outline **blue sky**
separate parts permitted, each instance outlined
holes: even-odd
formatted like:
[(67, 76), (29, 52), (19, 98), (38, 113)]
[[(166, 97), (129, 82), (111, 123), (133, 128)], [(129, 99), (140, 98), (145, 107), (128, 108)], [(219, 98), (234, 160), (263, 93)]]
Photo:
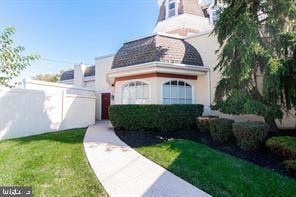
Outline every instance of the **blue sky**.
[(16, 45), (20, 45), (25, 47), (28, 54), (37, 54), (41, 55), (41, 60), (33, 63), (32, 66), (24, 71), (21, 77), (30, 77), (33, 75), (41, 73), (52, 73), (64, 69), (72, 68), (73, 63), (78, 63), (83, 62), (87, 64), (94, 64), (94, 58), (97, 57), (114, 53), (120, 48), (125, 41), (152, 33), (158, 16), (158, 8), (156, 0), (0, 0), (0, 32), (6, 26), (12, 26), (16, 27), (16, 34), (14, 38)]

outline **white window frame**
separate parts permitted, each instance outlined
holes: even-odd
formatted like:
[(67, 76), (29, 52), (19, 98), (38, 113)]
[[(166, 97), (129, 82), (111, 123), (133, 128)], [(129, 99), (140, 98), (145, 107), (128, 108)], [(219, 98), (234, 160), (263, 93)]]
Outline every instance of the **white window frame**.
[[(165, 82), (161, 84), (161, 89), (160, 87), (161, 91), (161, 103), (164, 104), (165, 104), (164, 101), (165, 97), (164, 99), (164, 85), (169, 82), (170, 82), (170, 87), (172, 81), (177, 81), (177, 88), (178, 86), (177, 90), (179, 90), (179, 82), (183, 82), (184, 84), (188, 84), (191, 88), (191, 104), (195, 104), (195, 96), (194, 85), (190, 82), (186, 80), (180, 79), (170, 79), (172, 80), (165, 81)], [(170, 104), (172, 104), (171, 101), (173, 99), (177, 99), (179, 104), (179, 98), (180, 100), (179, 93), (178, 91), (177, 93), (177, 97), (175, 98), (173, 98), (170, 96)], [(185, 97), (181, 99), (187, 100), (187, 96), (186, 89), (185, 90)], [(171, 87), (170, 88), (170, 94), (171, 96)], [(186, 85), (185, 86), (186, 88)]]
[[(131, 83), (135, 83), (136, 84), (137, 82), (141, 82), (143, 84), (141, 85), (147, 84), (148, 86), (148, 98), (141, 98), (144, 99), (148, 100), (146, 101), (148, 102), (142, 104), (151, 104), (151, 84), (148, 82), (144, 80), (128, 80), (130, 81), (126, 81), (121, 87), (121, 103), (124, 104), (124, 88), (127, 86), (130, 86)], [(129, 89), (128, 103), (125, 103), (125, 104), (129, 105), (127, 104), (138, 104), (136, 103), (130, 103), (130, 91)], [(137, 92), (135, 90), (136, 97), (136, 101), (137, 99)], [(143, 103), (138, 103), (141, 104)]]
[[(167, 0), (166, 3), (166, 19), (171, 18), (178, 16), (178, 9), (180, 8), (178, 8), (180, 0)], [(175, 15), (173, 16), (169, 16), (170, 10), (170, 4), (171, 4), (174, 3), (175, 5)]]
[(212, 26), (213, 24), (214, 26), (217, 21), (219, 17), (218, 10), (219, 9), (212, 9), (211, 12), (210, 17)]
[[(215, 24), (219, 17), (219, 8), (224, 7), (224, 4), (222, 3), (217, 4), (219, 5), (215, 5), (215, 3), (213, 3), (209, 6), (208, 10), (207, 10), (210, 16), (210, 24), (213, 26), (215, 26)], [(214, 19), (215, 17), (215, 21)]]

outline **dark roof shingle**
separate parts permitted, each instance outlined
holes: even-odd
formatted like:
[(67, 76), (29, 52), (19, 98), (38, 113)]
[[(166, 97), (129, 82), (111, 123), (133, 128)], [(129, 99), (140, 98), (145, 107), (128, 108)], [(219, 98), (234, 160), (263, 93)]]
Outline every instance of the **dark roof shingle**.
[(95, 76), (95, 66), (89, 66), (91, 67), (87, 67), (84, 73), (84, 77)]
[[(62, 74), (60, 78), (60, 81), (71, 80), (75, 79), (74, 78), (74, 70), (68, 70), (70, 71), (66, 71), (63, 73)], [(84, 73), (84, 77), (96, 76), (95, 75), (95, 66), (90, 66), (86, 68)]]
[(149, 37), (125, 43), (123, 47), (118, 51), (113, 60), (112, 69), (117, 68), (134, 65), (151, 62), (160, 62), (171, 63), (192, 65), (199, 66), (203, 66), (203, 62), (201, 57), (198, 51), (189, 43), (182, 39), (175, 38), (161, 35), (155, 35)]
[(60, 81), (70, 80), (74, 79), (74, 70), (71, 70), (63, 72), (60, 78)]

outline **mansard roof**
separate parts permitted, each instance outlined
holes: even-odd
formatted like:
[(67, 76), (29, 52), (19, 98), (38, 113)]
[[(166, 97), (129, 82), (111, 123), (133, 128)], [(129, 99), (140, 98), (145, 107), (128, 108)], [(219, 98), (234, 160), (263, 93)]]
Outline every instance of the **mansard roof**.
[(91, 66), (87, 67), (84, 73), (84, 77), (95, 76), (95, 66)]
[[(179, 2), (178, 11), (178, 15), (185, 14), (190, 14), (198, 16), (200, 16), (204, 17), (204, 14), (199, 4), (198, 0), (179, 0), (180, 4)], [(166, 19), (166, 0), (164, 0), (160, 8), (160, 13), (158, 18), (158, 22), (160, 22)]]
[(71, 80), (75, 79), (74, 78), (74, 70), (71, 70), (63, 72), (60, 78), (60, 81)]
[[(74, 78), (74, 70), (71, 70), (63, 72), (60, 78), (60, 81), (71, 80), (75, 79)], [(90, 66), (86, 68), (84, 73), (84, 77), (96, 76), (95, 75), (95, 66)]]
[(183, 39), (176, 38), (163, 35), (155, 35), (125, 43), (122, 48), (118, 51), (113, 60), (112, 69), (129, 66), (152, 62), (159, 62), (190, 65), (199, 66), (203, 66), (203, 62), (201, 57), (198, 51), (191, 44), (187, 42)]

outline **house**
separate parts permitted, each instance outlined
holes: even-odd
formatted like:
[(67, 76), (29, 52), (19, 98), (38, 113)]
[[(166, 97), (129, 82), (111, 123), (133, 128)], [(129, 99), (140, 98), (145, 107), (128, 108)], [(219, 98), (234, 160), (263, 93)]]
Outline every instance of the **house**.
[[(211, 33), (217, 18), (217, 6), (213, 5), (214, 0), (157, 0), (160, 10), (154, 34), (126, 42), (115, 54), (96, 58), (94, 66), (88, 67), (84, 65), (75, 65), (73, 70), (64, 72), (61, 77), (60, 82), (80, 87), (87, 87), (96, 90), (97, 94), (97, 119), (108, 119), (108, 106), (111, 104), (192, 104), (199, 103), (205, 106), (205, 114), (217, 114), (225, 116), (230, 116), (211, 111), (210, 106), (213, 101), (213, 97), (216, 86), (220, 78), (219, 72), (213, 70), (218, 61), (216, 51), (219, 47), (217, 40)], [(282, 124), (286, 127), (296, 127), (296, 122), (295, 116), (286, 116)], [(247, 116), (231, 116), (231, 118), (239, 120), (263, 120), (262, 118), (251, 115)]]

